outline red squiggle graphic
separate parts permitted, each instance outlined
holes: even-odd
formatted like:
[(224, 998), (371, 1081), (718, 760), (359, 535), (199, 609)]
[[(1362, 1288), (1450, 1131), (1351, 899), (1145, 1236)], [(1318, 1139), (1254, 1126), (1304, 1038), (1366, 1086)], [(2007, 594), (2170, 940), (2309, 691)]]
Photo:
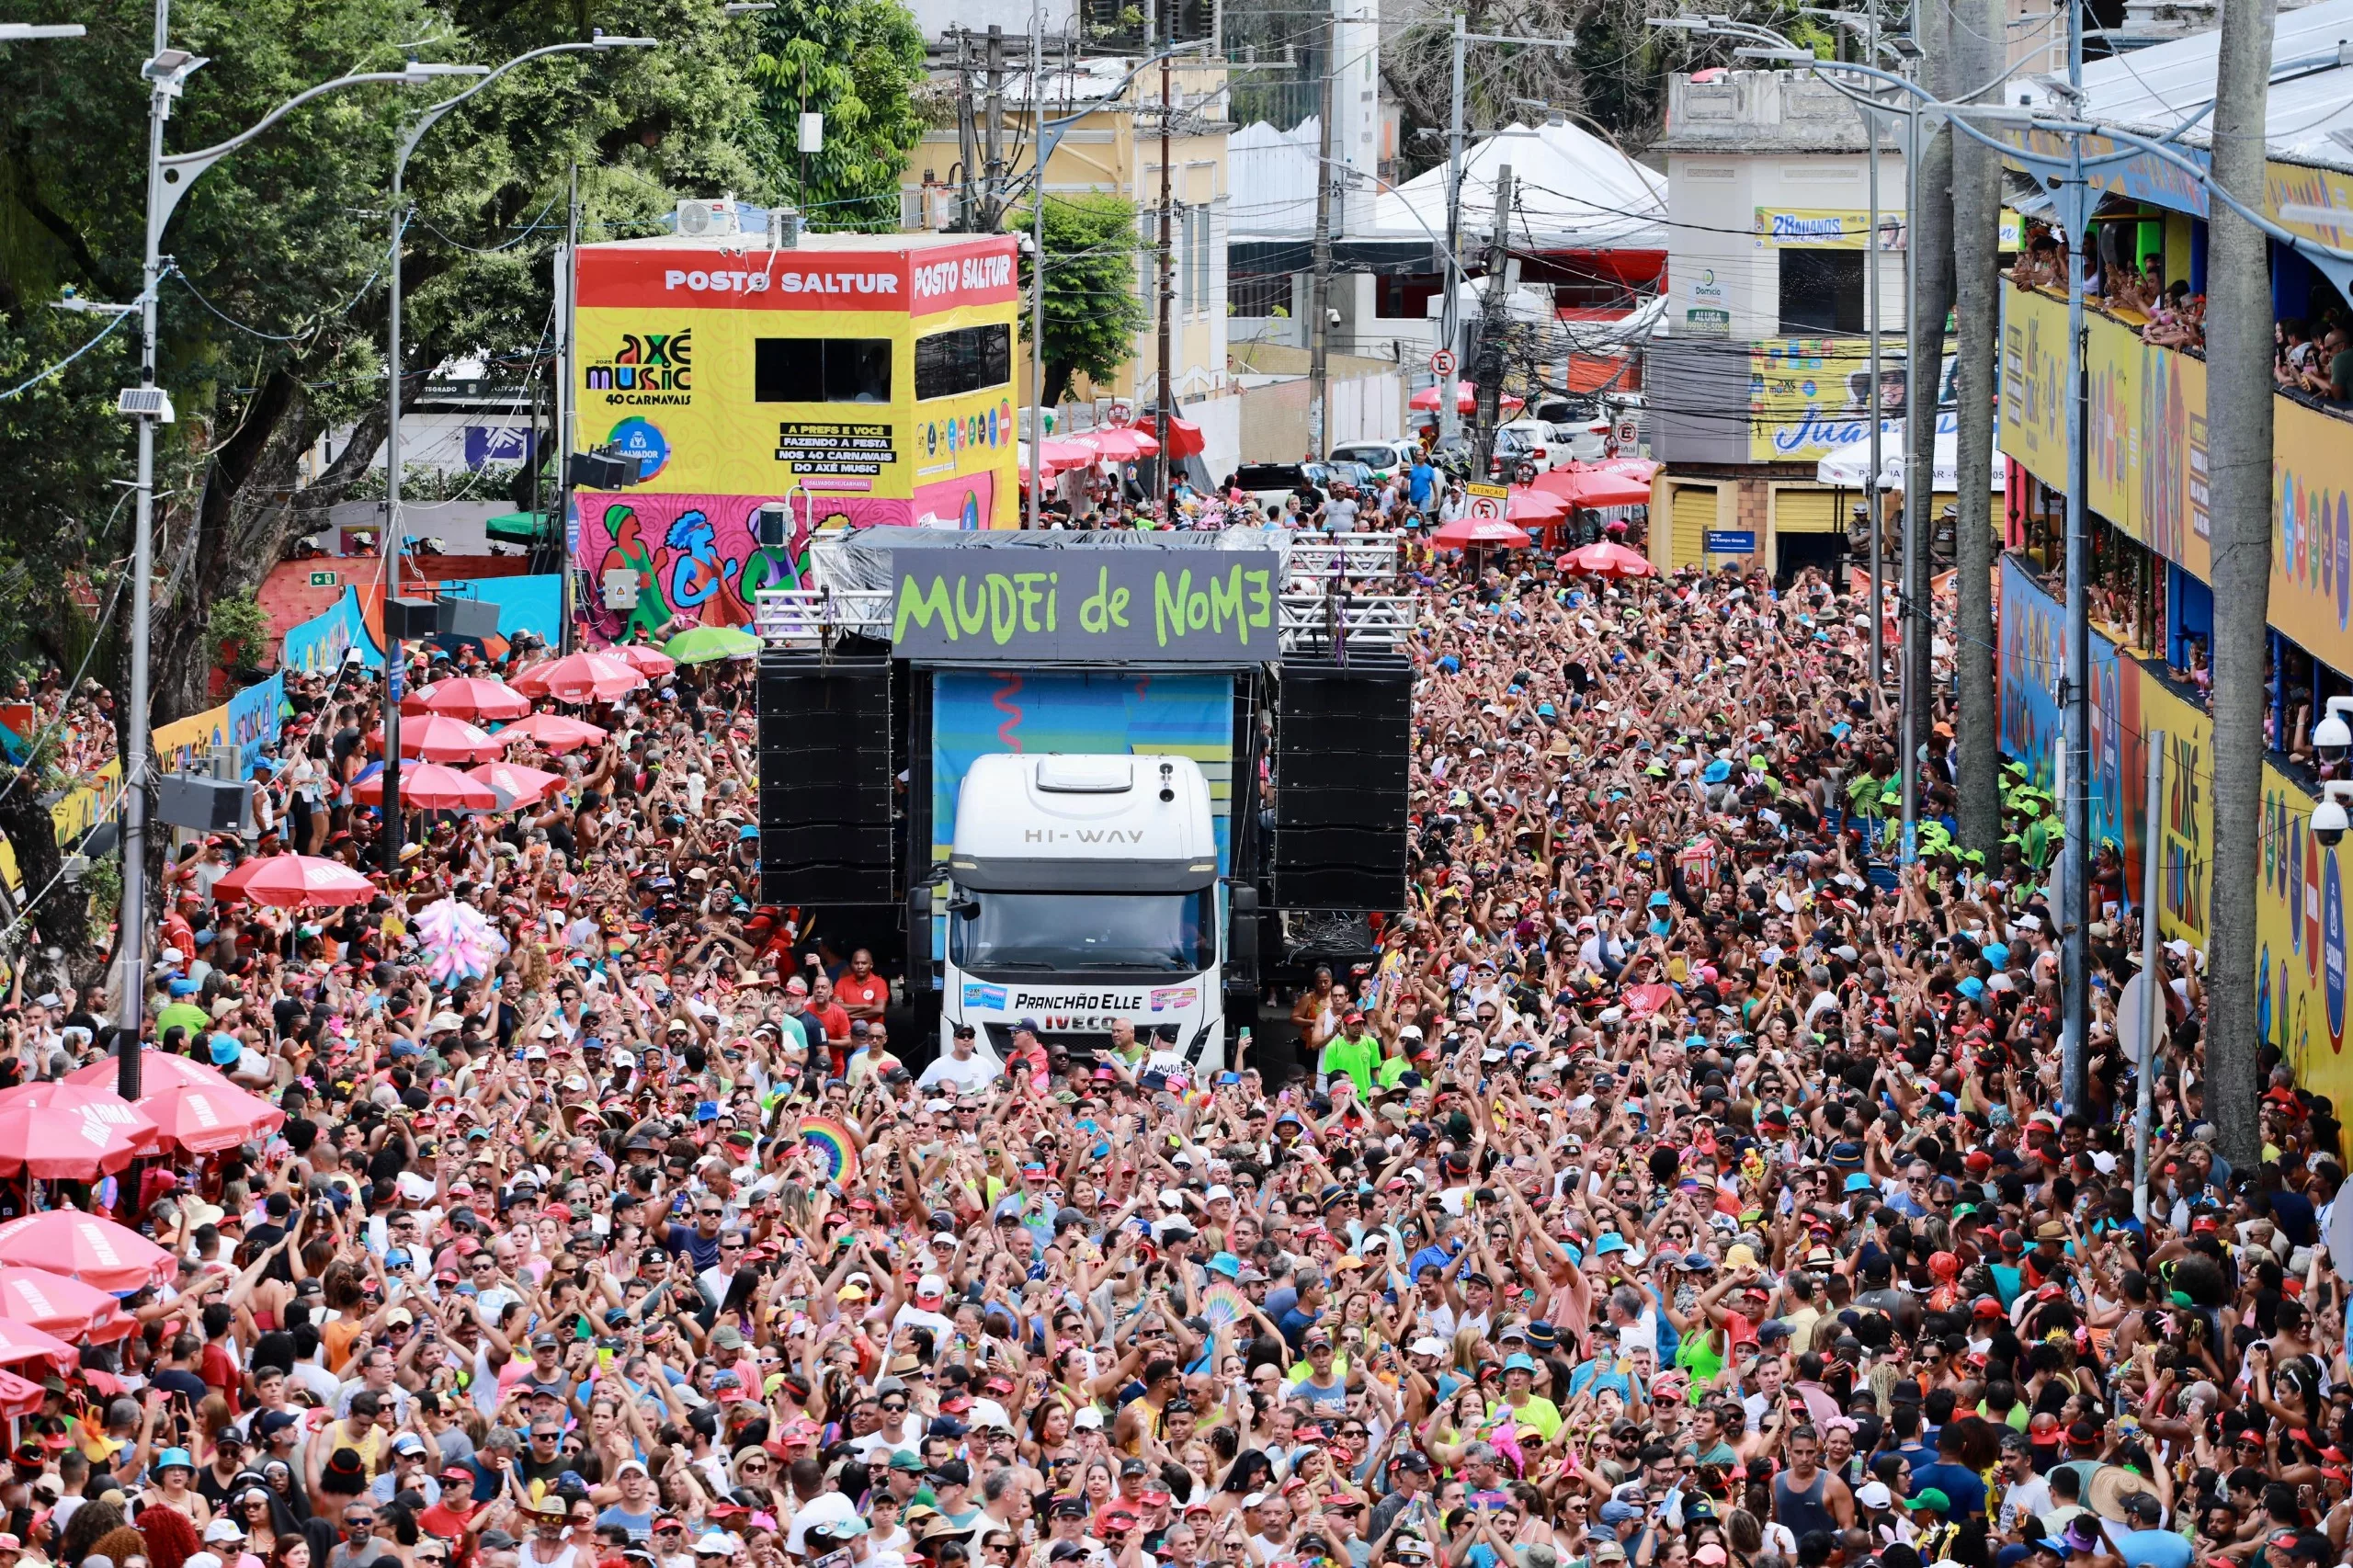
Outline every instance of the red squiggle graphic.
[(1007, 717), (997, 732), (1000, 740), (1009, 752), (1019, 753), (1022, 748), (1016, 728), (1023, 721), (1023, 711), (1012, 699), (1021, 691), (1024, 677), (1014, 675), (1006, 676), (992, 697), (992, 706)]

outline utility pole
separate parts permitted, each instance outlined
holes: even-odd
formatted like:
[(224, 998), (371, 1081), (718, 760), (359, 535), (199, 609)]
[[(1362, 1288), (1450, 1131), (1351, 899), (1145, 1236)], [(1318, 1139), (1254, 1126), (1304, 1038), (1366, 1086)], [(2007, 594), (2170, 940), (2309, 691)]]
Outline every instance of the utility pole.
[[(1881, 231), (1879, 111), (1874, 108), (1862, 111), (1868, 136), (1867, 182), (1870, 235), (1866, 259), (1866, 302), (1870, 366), (1869, 471), (1863, 483), (1870, 531), (1869, 550), (1871, 681), (1874, 712), (1883, 714), (1884, 676), (1884, 521), (1881, 488), (1883, 467), (1882, 437), (1883, 412), (1882, 386)], [(1866, 62), (1875, 68), (1879, 62), (1878, 0), (1871, 0), (1867, 11)]]
[[(1915, 119), (1909, 159), (1912, 189), (1907, 207), (1907, 256), (1911, 276), (1907, 329), (1905, 514), (1903, 558), (1904, 706), (1901, 720), (1901, 858), (1908, 863), (1915, 856), (1920, 801), (1919, 752), (1931, 700), (1932, 560), (1927, 545), (1944, 340), (1943, 326), (1952, 298), (1951, 132), (1938, 118)], [(1914, 6), (1911, 19), (1926, 86), (1934, 98), (1946, 97), (1949, 87), (1949, 12), (1933, 9), (1922, 31), (1925, 6)]]
[(1173, 525), (1173, 460), (1169, 449), (1174, 382), (1172, 370), (1174, 298), (1173, 246), (1174, 243), (1173, 153), (1173, 60), (1176, 0), (1162, 0), (1160, 140), (1160, 194), (1158, 266), (1158, 319), (1155, 437), (1160, 448), (1156, 462), (1158, 511), (1163, 526)]
[[(1956, 672), (1957, 835), (1962, 847), (1985, 854), (1989, 868), (1998, 859), (2001, 834), (1999, 713), (1994, 655), (1996, 643), (1992, 585), (1995, 564), (1994, 514), (1988, 480), (1994, 449), (2000, 325), (1998, 260), (2002, 173), (2000, 153), (1973, 136), (1949, 137), (1954, 173), (1951, 202), (1957, 332), (1957, 495), (1956, 518), (1957, 616), (1952, 642)], [(1964, 91), (1987, 91), (2003, 74), (2006, 31), (2003, 0), (1956, 0), (1950, 27), (1952, 75)]]
[[(2270, 315), (2266, 235), (2227, 203), (2214, 202), (2210, 219), (2208, 363), (2209, 464), (2214, 601), (2212, 709), (2214, 815), (2209, 957), (2206, 1107), (2217, 1125), (2219, 1152), (2237, 1170), (2254, 1172), (2260, 1163), (2262, 1138), (2257, 1111), (2261, 1040), (2256, 1010), (2256, 889), (2261, 868), (2262, 777), (2274, 432)], [(2250, 210), (2263, 211), (2266, 195), (2268, 88), (2273, 51), (2275, 0), (2225, 6), (2220, 33), (2211, 136), (2213, 182)]]
[(1045, 493), (1042, 456), (1044, 405), (1043, 384), (1044, 271), (1045, 266), (1043, 210), (1046, 199), (1047, 162), (1051, 153), (1045, 128), (1045, 81), (1042, 70), (1044, 28), (1042, 10), (1033, 0), (1031, 64), (1030, 139), (1035, 167), (1031, 194), (1031, 307), (1029, 487), (1029, 527), (1042, 528), (1042, 506)]
[[(577, 159), (571, 162), (568, 177), (566, 241), (559, 261), (556, 287), (559, 304), (559, 359), (563, 372), (556, 447), (556, 515), (569, 532), (574, 502), (570, 459), (574, 446), (577, 412), (576, 297), (576, 260), (579, 223)], [(573, 653), (577, 637), (574, 600), (576, 573), (568, 558), (560, 579), (563, 585), (561, 651)]]
[(983, 232), (995, 232), (1003, 208), (1005, 174), (1004, 149), (1004, 106), (1003, 94), (1006, 64), (1004, 30), (1000, 24), (991, 23), (984, 44), (985, 119), (982, 128), (983, 165)]
[(1513, 172), (1510, 165), (1500, 165), (1496, 176), (1495, 221), (1482, 312), (1480, 365), (1475, 391), (1476, 410), (1473, 440), (1473, 478), (1483, 482), (1487, 476), (1500, 409), (1501, 384), (1505, 364), (1505, 326), (1508, 306), (1507, 278), (1509, 267), (1508, 226), (1513, 206)]
[(1336, 11), (1343, 0), (1333, 0), (1325, 15), (1324, 70), (1320, 83), (1317, 185), (1311, 297), (1311, 339), (1309, 435), (1312, 456), (1320, 460), (1327, 451), (1329, 320), (1329, 288), (1333, 259), (1332, 240), (1333, 159), (1337, 38)]
[[(1465, 131), (1465, 64), (1468, 38), (1466, 16), (1459, 10), (1453, 16), (1451, 44), (1447, 221), (1447, 266), (1440, 271), (1445, 290), (1441, 312), (1440, 347), (1453, 356), (1458, 366), (1461, 351), (1459, 291), (1461, 278), (1461, 202)], [(1460, 435), (1459, 384), (1456, 373), (1450, 369), (1438, 379), (1440, 441)]]
[(955, 34), (958, 81), (957, 108), (960, 151), (959, 170), (959, 232), (974, 233), (977, 213), (975, 167), (978, 157), (973, 113), (972, 70), (969, 33), (960, 26)]
[[(2097, 199), (2084, 176), (2081, 137), (2071, 139), (2071, 169), (2060, 190), (2057, 209), (2069, 235), (2066, 401), (2067, 494), (2064, 549), (2063, 778), (2059, 918), (2062, 935), (2062, 1101), (2068, 1111), (2081, 1110), (2088, 1096), (2089, 957), (2090, 745), (2088, 583), (2089, 550), (2085, 495), (2088, 466), (2089, 388), (2084, 313), (2088, 266), (2095, 258), (2087, 220)], [(2083, 55), (2083, 0), (2071, 0), (2068, 8), (2068, 69), (2071, 86), (2080, 89)], [(2156, 849), (2154, 825), (2149, 848)]]

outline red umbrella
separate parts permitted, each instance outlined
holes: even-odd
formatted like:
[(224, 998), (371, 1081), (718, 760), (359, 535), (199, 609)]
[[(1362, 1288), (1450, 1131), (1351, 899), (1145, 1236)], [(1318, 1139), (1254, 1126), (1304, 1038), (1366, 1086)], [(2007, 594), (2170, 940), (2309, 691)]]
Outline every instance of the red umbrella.
[(119, 1171), (159, 1138), (159, 1130), (143, 1113), (107, 1087), (53, 1082), (28, 1085), (0, 1092), (0, 1174), (26, 1174), (46, 1179), (90, 1179), (94, 1175)]
[(1598, 468), (1574, 465), (1539, 475), (1533, 483), (1534, 489), (1558, 496), (1573, 506), (1600, 509), (1649, 504), (1652, 487), (1647, 480)]
[(1439, 549), (1455, 550), (1475, 545), (1520, 548), (1530, 544), (1530, 535), (1507, 521), (1497, 519), (1476, 519), (1465, 517), (1443, 526), (1433, 535), (1433, 544)]
[(1100, 457), (1121, 462), (1130, 461), (1156, 454), (1160, 449), (1157, 440), (1149, 433), (1132, 426), (1109, 426), (1075, 437), (1075, 444), (1088, 448)]
[(1647, 484), (1665, 466), (1656, 460), (1629, 456), (1608, 459), (1589, 466), (1600, 472), (1619, 474), (1636, 479)]
[(250, 859), (215, 881), (212, 896), (223, 900), (244, 899), (278, 907), (299, 907), (313, 905), (345, 905), (369, 901), (379, 890), (369, 880), (337, 861), (308, 856), (288, 854)]
[[(1439, 387), (1434, 384), (1415, 393), (1409, 401), (1409, 407), (1417, 411), (1436, 412), (1441, 403)], [(1457, 381), (1458, 409), (1461, 414), (1475, 414), (1477, 392), (1469, 382)], [(1506, 394), (1499, 399), (1499, 408), (1505, 411), (1515, 411), (1523, 406), (1523, 400)]]
[(0, 1318), (0, 1366), (12, 1366), (48, 1358), (64, 1369), (74, 1366), (78, 1361), (78, 1351), (75, 1346), (31, 1324)]
[(1519, 487), (1510, 493), (1506, 506), (1506, 517), (1511, 520), (1547, 523), (1558, 520), (1568, 512), (1568, 503), (1557, 496), (1540, 490)]
[(527, 696), (549, 696), (563, 702), (608, 701), (648, 685), (646, 677), (625, 662), (602, 652), (583, 652), (562, 657), (535, 666), (512, 678), (511, 686)]
[(204, 1087), (183, 1085), (165, 1088), (142, 1097), (139, 1106), (160, 1127), (164, 1142), (192, 1155), (231, 1148), (284, 1124), (285, 1115), (281, 1109), (235, 1086)]
[[(1040, 461), (1048, 474), (1067, 469), (1086, 467), (1097, 460), (1098, 453), (1075, 440), (1066, 440), (1046, 437), (1040, 444)], [(1029, 447), (1025, 442), (1020, 449), (1026, 462)]]
[[(434, 711), (403, 724), (399, 740), (403, 758), (419, 758), (437, 763), (471, 762), (489, 759), (502, 754), (503, 744), (465, 720)], [(369, 740), (381, 749), (384, 736), (381, 728), (372, 733)]]
[[(216, 1088), (232, 1088), (228, 1079), (211, 1065), (151, 1048), (142, 1053), (142, 1088), (150, 1095), (168, 1086), (182, 1085)], [(117, 1082), (118, 1062), (109, 1055), (68, 1074), (63, 1082), (70, 1085), (100, 1086), (111, 1090)]]
[(495, 737), (506, 744), (520, 740), (529, 740), (557, 755), (605, 739), (608, 732), (604, 728), (558, 713), (537, 712), (496, 731)]
[(176, 1267), (174, 1255), (112, 1220), (71, 1210), (58, 1210), (28, 1215), (0, 1225), (0, 1265), (42, 1269), (107, 1291), (134, 1291)]
[(468, 770), (465, 776), (492, 790), (499, 799), (499, 810), (535, 803), (562, 788), (565, 782), (563, 776), (512, 763), (494, 761)]
[(45, 1403), (47, 1394), (43, 1386), (12, 1373), (0, 1370), (0, 1418), (14, 1420), (38, 1414)]
[(1172, 415), (1168, 420), (1168, 450), (1172, 457), (1182, 458), (1199, 455), (1205, 451), (1205, 437), (1198, 425)]
[[(497, 800), (491, 788), (448, 766), (426, 761), (403, 768), (398, 795), (403, 808), (422, 810), (489, 811), (497, 809)], [(381, 806), (384, 796), (384, 776), (381, 773), (351, 787), (352, 799), (358, 803)]]
[(1562, 555), (1556, 562), (1556, 569), (1561, 572), (1617, 579), (1656, 575), (1656, 566), (1639, 552), (1617, 544), (1604, 541), (1587, 545)]
[(104, 1290), (37, 1267), (0, 1267), (0, 1317), (63, 1339), (102, 1343), (130, 1335), (137, 1326), (135, 1320), (122, 1312), (116, 1298)]
[(621, 661), (651, 680), (659, 679), (671, 674), (677, 667), (676, 660), (655, 649), (636, 643), (614, 644), (604, 652)]
[(434, 713), (472, 722), (503, 722), (520, 718), (531, 711), (530, 700), (501, 681), (477, 677), (457, 677), (440, 682), (422, 691), (426, 708)]

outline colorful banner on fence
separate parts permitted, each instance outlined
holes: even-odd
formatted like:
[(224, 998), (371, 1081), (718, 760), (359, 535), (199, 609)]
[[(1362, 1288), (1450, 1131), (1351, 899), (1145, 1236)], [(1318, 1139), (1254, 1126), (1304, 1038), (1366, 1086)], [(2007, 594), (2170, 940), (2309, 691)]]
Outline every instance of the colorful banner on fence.
[(335, 604), (319, 615), (288, 629), (280, 659), (280, 667), (309, 675), (329, 674), (342, 665), (349, 650), (358, 648), (365, 667), (381, 670), (383, 656), (371, 631), (356, 587), (347, 585)]
[[(2124, 324), (2090, 311), (2086, 314), (2091, 408), (2086, 504), (2090, 509), (2201, 580), (2211, 582), (2208, 489), (2205, 365), (2196, 357), (2144, 343)], [(2335, 668), (2353, 665), (2353, 424), (2335, 415), (2278, 397), (2273, 462), (2274, 533), (2268, 619), (2272, 626)], [(2042, 293), (2005, 290), (2002, 408), (2002, 450), (2055, 489), (2065, 485), (2065, 305)]]
[(275, 744), (285, 709), (283, 671), (235, 694), (222, 706), (153, 729), (151, 738), (164, 772), (188, 771), (201, 760), (204, 749), (234, 744), (240, 748), (241, 772), (248, 779), (254, 775), (260, 752)]

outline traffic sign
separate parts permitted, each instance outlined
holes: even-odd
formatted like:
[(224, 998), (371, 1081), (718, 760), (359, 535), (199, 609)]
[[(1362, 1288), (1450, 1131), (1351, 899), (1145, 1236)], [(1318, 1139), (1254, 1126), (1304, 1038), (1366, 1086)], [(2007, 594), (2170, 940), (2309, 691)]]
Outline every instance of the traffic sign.
[(1433, 374), (1442, 377), (1451, 376), (1457, 368), (1456, 356), (1452, 350), (1441, 348), (1433, 352), (1429, 358), (1429, 367)]
[(1636, 416), (1630, 411), (1620, 413), (1614, 426), (1613, 437), (1621, 455), (1632, 455), (1640, 441), (1640, 426)]
[(1468, 513), (1472, 519), (1484, 521), (1500, 521), (1506, 519), (1508, 494), (1506, 486), (1482, 483), (1472, 483), (1465, 485), (1469, 500)]

